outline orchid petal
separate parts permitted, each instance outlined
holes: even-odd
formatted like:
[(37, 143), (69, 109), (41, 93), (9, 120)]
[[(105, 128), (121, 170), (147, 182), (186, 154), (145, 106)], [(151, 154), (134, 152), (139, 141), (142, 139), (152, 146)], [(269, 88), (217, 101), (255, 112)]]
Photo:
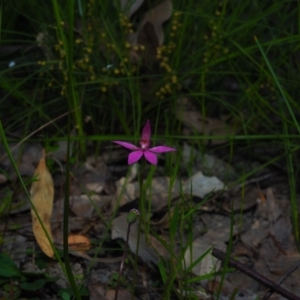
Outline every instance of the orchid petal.
[(158, 164), (157, 163), (157, 156), (148, 150), (147, 149), (144, 153), (144, 155), (147, 161), (154, 165)]
[(166, 146), (156, 146), (158, 147), (154, 147), (147, 150), (155, 153), (163, 153), (165, 152), (178, 151), (174, 148), (173, 148)]
[(148, 119), (142, 131), (142, 135), (141, 140), (148, 141), (148, 143), (150, 143), (151, 133), (150, 121)]
[(113, 141), (113, 142), (126, 148), (130, 150), (139, 150), (140, 148), (130, 143), (119, 141)]
[(138, 150), (138, 151), (131, 152), (128, 156), (128, 163), (129, 165), (134, 163), (138, 161), (142, 156), (143, 155), (143, 151), (142, 150)]

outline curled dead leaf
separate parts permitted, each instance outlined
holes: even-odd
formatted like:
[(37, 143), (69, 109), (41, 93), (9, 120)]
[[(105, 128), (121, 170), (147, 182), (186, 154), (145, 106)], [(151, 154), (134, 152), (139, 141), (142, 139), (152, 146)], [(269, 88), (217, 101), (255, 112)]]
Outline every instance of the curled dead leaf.
[(80, 235), (70, 234), (68, 238), (68, 242), (70, 250), (74, 251), (83, 252), (90, 250), (91, 244), (88, 238), (82, 235)]
[(154, 31), (158, 40), (158, 44), (159, 46), (163, 45), (164, 39), (164, 33), (162, 25), (165, 22), (172, 16), (172, 11), (173, 7), (172, 2), (171, 0), (165, 0), (154, 7), (145, 14), (141, 22), (140, 26), (141, 30), (148, 22), (152, 24), (153, 26)]
[[(179, 98), (177, 102), (177, 110), (175, 113), (176, 116), (189, 130), (194, 131), (201, 133), (205, 136), (214, 136), (223, 137), (225, 138), (211, 139), (205, 140), (206, 143), (210, 143), (214, 145), (222, 144), (228, 141), (227, 137), (235, 134), (235, 130), (230, 125), (225, 122), (221, 120), (206, 117), (202, 116), (198, 109), (193, 105), (189, 99), (185, 98)], [(187, 133), (190, 134), (190, 132)]]
[(143, 4), (144, 0), (134, 0), (136, 1), (128, 0), (120, 0), (121, 8), (128, 17), (131, 17), (139, 8), (139, 7)]
[[(135, 223), (131, 225), (131, 226), (128, 244), (131, 251), (135, 254), (137, 247), (137, 243), (139, 242), (138, 252), (138, 256), (141, 257), (144, 262), (152, 262), (155, 264), (157, 264), (159, 257), (155, 250), (147, 244), (145, 233), (141, 233), (138, 241), (138, 222)], [(113, 220), (112, 224), (111, 233), (111, 237), (113, 240), (119, 238), (126, 240), (127, 236), (127, 231), (128, 225), (127, 218), (127, 214), (123, 214)]]
[[(31, 209), (32, 221), (32, 225), (33, 231), (35, 238), (41, 249), (47, 256), (52, 257), (54, 256), (54, 254), (50, 241), (53, 242), (52, 232), (51, 230), (50, 221), (52, 213), (54, 194), (54, 186), (52, 177), (46, 165), (45, 158), (45, 153), (43, 149), (42, 156), (38, 165), (34, 173), (34, 178), (37, 180), (33, 182), (30, 190), (31, 200), (32, 205), (35, 209), (36, 213), (32, 207)], [(44, 228), (42, 226), (36, 214), (37, 212), (40, 219), (43, 224)], [(45, 230), (49, 236), (46, 235)]]
[(164, 34), (163, 25), (172, 15), (173, 6), (171, 0), (166, 0), (161, 2), (145, 13), (138, 25), (137, 31), (129, 34), (128, 39), (129, 43), (134, 45), (138, 44), (144, 46), (144, 51), (137, 51), (131, 48), (130, 54), (131, 60), (134, 64), (140, 62), (142, 55), (146, 64), (147, 67), (152, 66), (156, 60), (156, 56), (157, 48), (163, 45), (164, 41)]
[(202, 172), (197, 172), (196, 174), (191, 177), (183, 184), (182, 189), (185, 193), (189, 195), (190, 194), (198, 197), (203, 198), (208, 194), (211, 192), (215, 192), (225, 190), (227, 189), (226, 185), (216, 177), (214, 176), (210, 177), (206, 176), (204, 176)]
[(159, 220), (155, 222), (156, 221), (151, 221), (151, 225), (157, 226), (161, 229), (169, 228), (170, 220), (174, 214), (174, 207), (171, 207), (169, 211), (167, 211), (163, 217)]

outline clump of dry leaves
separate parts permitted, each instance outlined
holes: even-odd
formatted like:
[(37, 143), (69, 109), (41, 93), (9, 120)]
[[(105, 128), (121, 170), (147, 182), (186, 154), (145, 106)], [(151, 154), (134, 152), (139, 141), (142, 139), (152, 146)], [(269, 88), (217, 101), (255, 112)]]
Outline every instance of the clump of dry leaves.
[[(259, 188), (259, 182), (268, 180), (268, 176), (251, 180), (241, 185), (236, 185), (232, 188), (230, 182), (224, 183), (221, 178), (225, 178), (226, 171), (236, 178), (237, 172), (230, 166), (211, 155), (206, 157), (185, 143), (181, 161), (183, 169), (187, 168), (189, 161), (193, 161), (192, 176), (173, 180), (164, 176), (153, 177), (146, 191), (147, 198), (150, 202), (150, 223), (157, 236), (141, 233), (139, 241), (139, 256), (146, 265), (158, 263), (160, 259), (170, 260), (173, 254), (180, 256), (181, 247), (173, 249), (172, 255), (164, 245), (168, 240), (168, 232), (173, 212), (183, 205), (183, 198), (191, 208), (196, 208), (193, 218), (193, 243), (187, 247), (181, 263), (186, 269), (208, 250), (207, 255), (191, 269), (195, 276), (201, 276), (219, 269), (221, 264), (211, 254), (209, 250), (212, 246), (224, 251), (229, 241), (232, 218), (230, 216), (233, 212), (235, 221), (232, 234), (235, 241), (232, 250), (232, 255), (243, 263), (250, 264), (254, 270), (275, 281), (288, 269), (297, 263), (300, 259), (293, 236), (288, 199), (279, 193), (276, 187)], [(96, 247), (91, 241), (95, 236), (101, 239), (107, 228), (107, 222), (111, 221), (111, 240), (125, 240), (127, 228), (126, 215), (127, 207), (136, 206), (140, 193), (137, 178), (137, 164), (133, 165), (129, 174), (114, 181), (110, 168), (102, 157), (89, 157), (84, 165), (72, 171), (70, 203), (69, 236), (70, 254), (80, 257), (85, 261), (92, 261)], [(22, 247), (30, 244), (28, 238), (31, 231), (43, 252), (50, 257), (54, 256), (50, 242), (60, 249), (62, 243), (63, 199), (59, 193), (64, 179), (57, 173), (51, 175), (45, 163), (45, 154), (43, 149), (41, 156), (38, 150), (36, 170), (31, 173), (34, 180), (30, 189), (32, 204), (32, 222), (24, 211), (13, 211), (11, 216), (18, 215), (23, 225), (18, 231), (18, 235), (23, 238)], [(239, 272), (228, 273), (221, 293), (225, 299), (237, 290), (251, 298), (264, 292), (264, 287)], [(95, 259), (95, 271), (101, 265), (108, 274), (117, 270), (120, 256), (115, 256), (108, 251), (103, 251)], [(195, 289), (194, 293), (202, 299), (218, 291), (218, 276), (213, 285), (211, 280), (202, 281)], [(282, 285), (297, 295), (299, 291), (297, 285), (299, 275), (296, 270)], [(93, 291), (93, 284), (103, 294), (110, 293), (103, 288), (107, 279), (95, 277), (96, 271), (88, 284), (89, 289)], [(138, 235), (138, 224), (134, 224), (130, 233), (129, 246), (133, 256), (136, 250)], [(115, 154), (110, 156), (110, 165), (115, 165), (121, 158), (125, 163), (127, 153), (116, 148)], [(208, 197), (202, 205), (198, 206), (198, 201)], [(11, 237), (9, 223), (6, 239)], [(25, 262), (29, 259), (25, 254), (20, 261)], [(220, 168), (215, 168), (213, 161), (215, 159)], [(117, 212), (113, 220), (110, 218)]]

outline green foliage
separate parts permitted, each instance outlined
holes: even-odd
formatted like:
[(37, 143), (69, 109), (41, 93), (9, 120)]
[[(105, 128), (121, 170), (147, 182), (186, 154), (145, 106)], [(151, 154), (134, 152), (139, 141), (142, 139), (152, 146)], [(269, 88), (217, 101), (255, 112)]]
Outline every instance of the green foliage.
[[(286, 88), (290, 96), (290, 108), (299, 110), (298, 102), (293, 100), (297, 97), (297, 83), (299, 79), (296, 63), (298, 32), (292, 21), (297, 18), (297, 4), (291, 1), (267, 2), (258, 4), (248, 1), (242, 3), (235, 1), (205, 1), (201, 4), (193, 1), (174, 1), (174, 13), (171, 20), (165, 26), (165, 44), (157, 49), (156, 60), (159, 65), (158, 69), (145, 70), (143, 57), (138, 65), (131, 62), (131, 51), (144, 51), (129, 44), (127, 36), (139, 24), (135, 18), (128, 19), (120, 10), (109, 1), (93, 1), (81, 2), (82, 8), (74, 1), (66, 5), (60, 1), (45, 2), (31, 1), (25, 5), (19, 3), (5, 8), (10, 10), (12, 18), (3, 18), (2, 43), (24, 43), (33, 49), (6, 55), (6, 64), (12, 58), (17, 66), (9, 68), (3, 64), (0, 74), (2, 88), (8, 92), (1, 104), (14, 114), (14, 120), (7, 119), (8, 128), (15, 129), (21, 121), (29, 130), (71, 109), (74, 123), (80, 136), (81, 151), (85, 152), (81, 143), (83, 130), (89, 129), (92, 134), (111, 133), (115, 122), (120, 122), (125, 133), (129, 134), (132, 127), (128, 123), (134, 124), (146, 115), (151, 117), (161, 107), (172, 110), (179, 94), (193, 97), (204, 115), (217, 114), (232, 114), (234, 123), (238, 126), (243, 121), (246, 134), (254, 133), (263, 128), (269, 132), (278, 133), (278, 127), (272, 125), (272, 115), (280, 113), (276, 108), (280, 101), (276, 82), (268, 70), (254, 39), (254, 35), (260, 40), (278, 78)], [(53, 132), (60, 136), (66, 128), (53, 124)], [(18, 112), (5, 100), (13, 96)], [(84, 121), (85, 116), (92, 116), (91, 125), (87, 127)], [(19, 29), (20, 18), (25, 21), (23, 27)], [(151, 97), (151, 103), (147, 100), (146, 93)], [(148, 81), (148, 89), (143, 81)], [(41, 13), (36, 14), (37, 8)]]
[(127, 280), (124, 276), (121, 275), (119, 279), (119, 274), (117, 273), (112, 273), (110, 277), (110, 280), (108, 282), (108, 287), (112, 288), (116, 288), (118, 285), (118, 280), (120, 280), (120, 282), (121, 286), (126, 287), (128, 287), (129, 284)]
[[(8, 189), (4, 189), (4, 192), (1, 200), (0, 207), (0, 217), (7, 213), (10, 210), (11, 206), (12, 196), (12, 192)], [(0, 235), (1, 237), (1, 233)], [(1, 245), (1, 241), (0, 243)]]
[[(42, 273), (27, 273), (21, 272), (15, 263), (11, 258), (11, 257), (5, 254), (1, 253), (0, 256), (0, 262), (1, 266), (0, 271), (0, 286), (7, 296), (11, 297), (13, 295), (13, 299), (17, 299), (21, 295), (22, 291), (39, 291), (48, 283), (57, 280), (57, 278), (49, 278), (46, 274)], [(12, 280), (13, 278), (13, 284)], [(18, 282), (18, 284), (15, 283)]]
[(9, 277), (7, 278), (14, 277), (22, 277), (22, 273), (20, 271), (17, 267), (15, 263), (9, 256), (4, 254), (0, 254), (0, 263), (1, 265), (0, 276), (5, 277)]
[[(71, 288), (62, 288), (64, 289), (59, 289), (58, 294), (61, 298), (61, 299), (66, 300), (74, 299), (76, 296)], [(89, 296), (89, 292), (87, 288), (86, 287), (82, 287), (79, 289), (79, 293), (80, 297)]]

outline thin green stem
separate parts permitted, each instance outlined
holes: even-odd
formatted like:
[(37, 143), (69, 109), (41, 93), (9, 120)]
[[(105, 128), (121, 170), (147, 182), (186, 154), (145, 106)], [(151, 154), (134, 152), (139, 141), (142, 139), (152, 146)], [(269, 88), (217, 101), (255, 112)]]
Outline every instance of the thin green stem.
[[(63, 226), (63, 253), (66, 269), (66, 270), (70, 284), (77, 300), (81, 300), (81, 297), (75, 281), (70, 262), (69, 255), (68, 239), (69, 233), (68, 224), (69, 226), (69, 208), (70, 186), (69, 188), (70, 180), (70, 132), (71, 131), (69, 131), (67, 143), (67, 155), (65, 181), (65, 190), (64, 203)], [(69, 115), (68, 119), (69, 129), (70, 130), (70, 125), (71, 121)]]
[(144, 158), (142, 157), (140, 165), (139, 176), (138, 178), (139, 180), (140, 197), (139, 202), (139, 210), (141, 214), (141, 216), (138, 225), (137, 248), (136, 246), (135, 264), (134, 268), (135, 268), (133, 284), (132, 285), (132, 299), (134, 298), (135, 284), (137, 277), (137, 263), (139, 251), (141, 233), (142, 229), (142, 223), (145, 217), (145, 205), (144, 198), (145, 194), (144, 187), (144, 175), (146, 162)]
[(124, 248), (124, 250), (122, 258), (120, 265), (118, 279), (116, 290), (115, 297), (114, 299), (117, 300), (118, 298), (118, 294), (120, 286), (122, 272), (126, 256), (127, 256), (128, 247), (129, 239), (131, 224), (132, 223), (128, 223), (127, 231), (126, 240)]
[(300, 133), (300, 126), (292, 108), (289, 101), (287, 93), (283, 88), (270, 62), (257, 37), (254, 37), (258, 47), (259, 48), (264, 59), (273, 78), (282, 96), (290, 114), (293, 121), (297, 129), (298, 133)]

